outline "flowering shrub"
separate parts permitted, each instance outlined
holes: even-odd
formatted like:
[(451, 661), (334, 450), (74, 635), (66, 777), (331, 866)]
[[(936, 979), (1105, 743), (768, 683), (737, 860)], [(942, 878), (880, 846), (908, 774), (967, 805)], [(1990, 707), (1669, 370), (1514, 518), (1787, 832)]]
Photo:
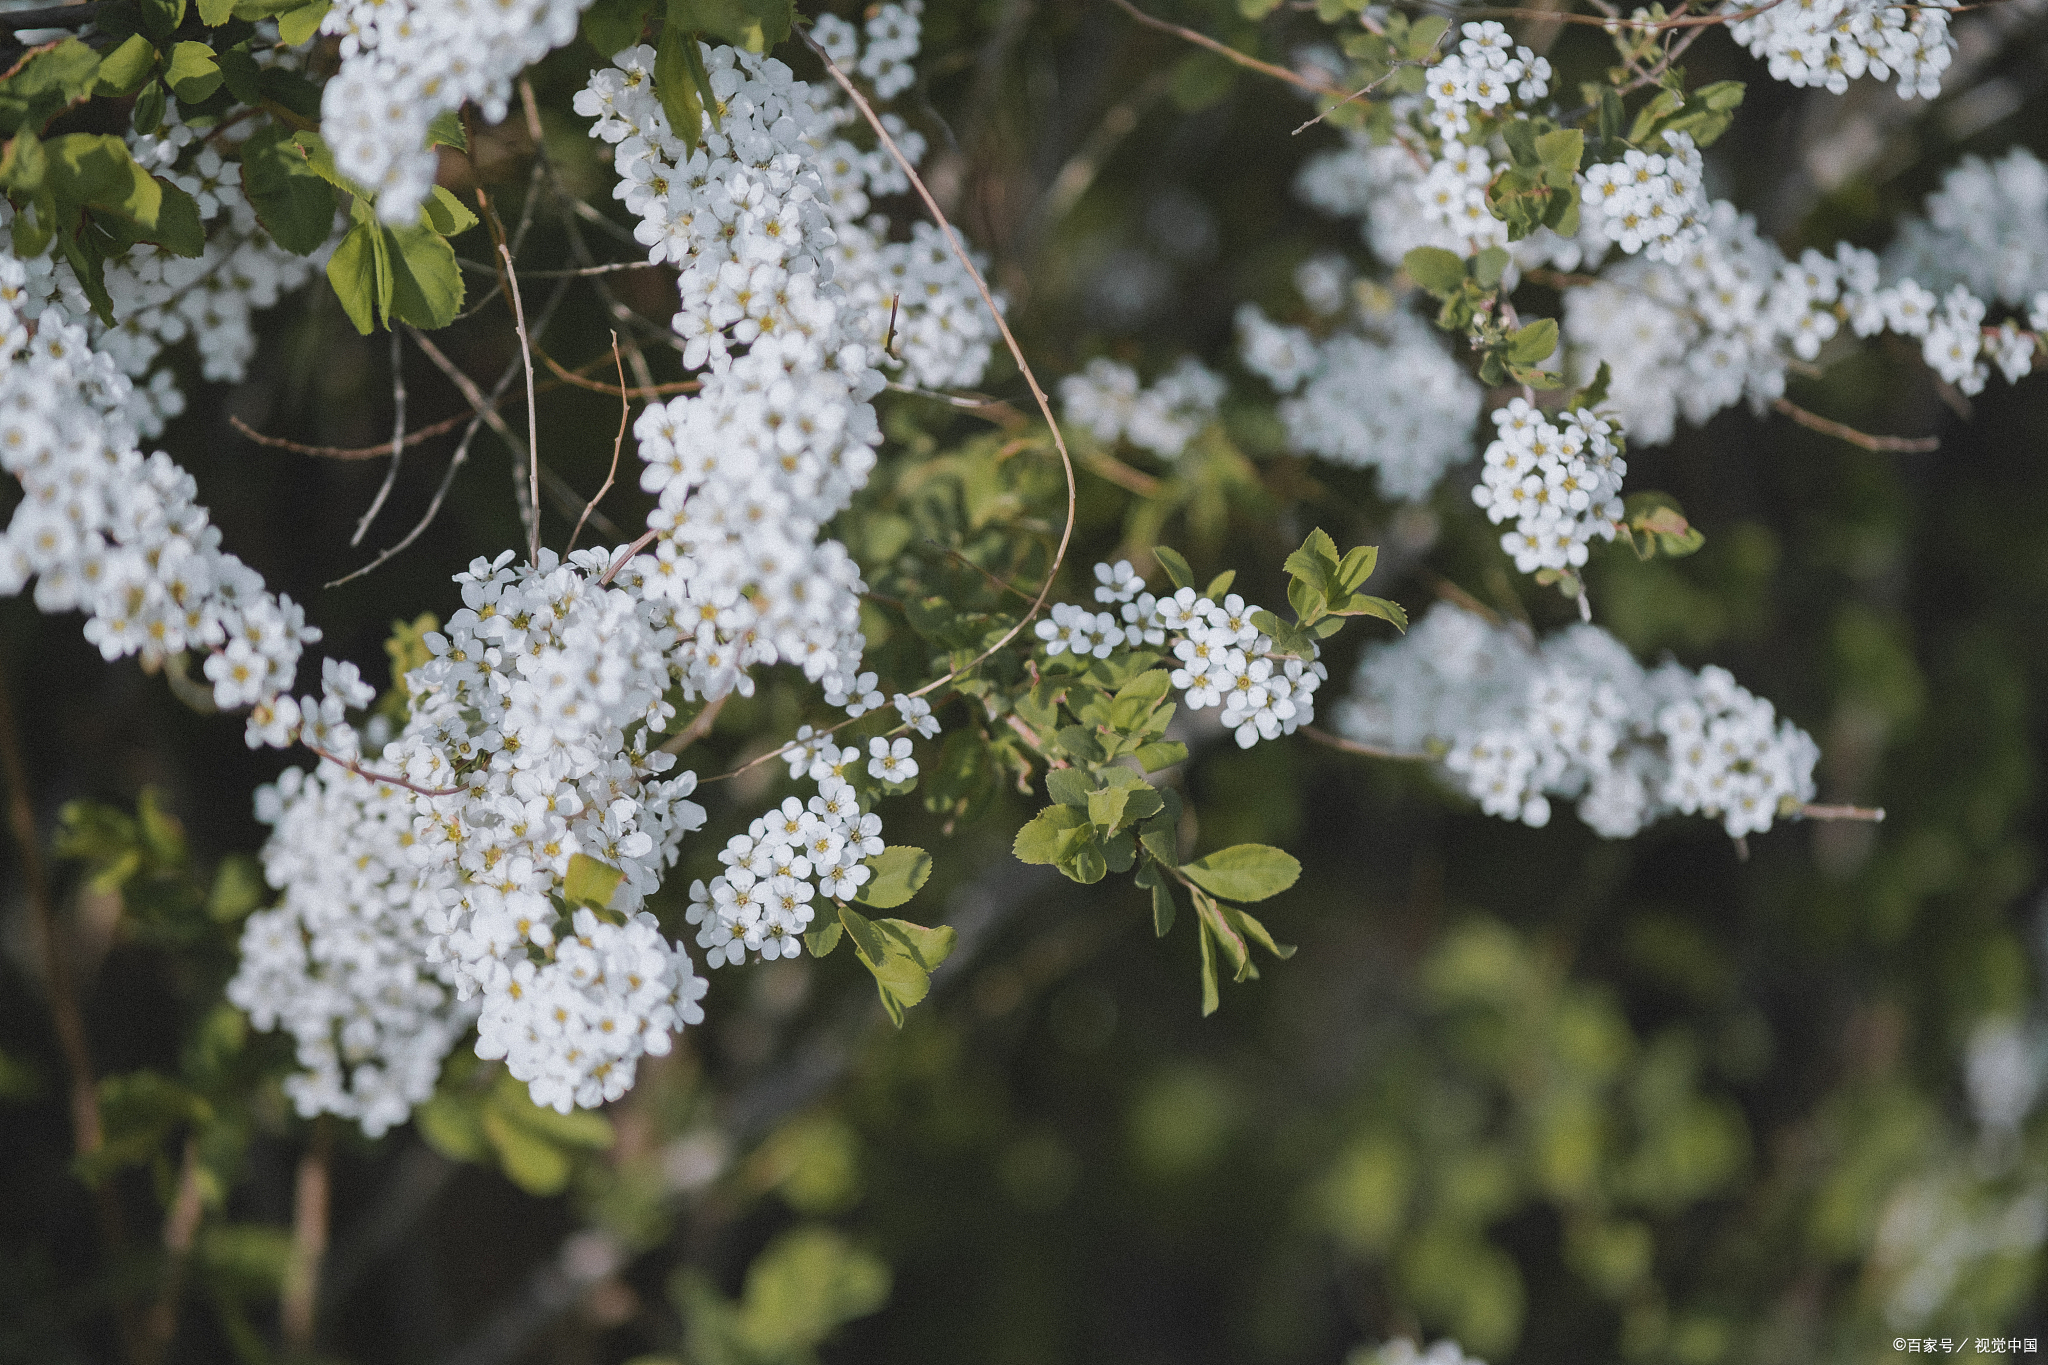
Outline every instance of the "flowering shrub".
[[(1077, 150), (1037, 201), (947, 218), (976, 155), (929, 98), (933, 71), (1005, 61), (1003, 28), (977, 60), (956, 16), (893, 0), (845, 16), (768, 0), (470, 4), (463, 0), (106, 0), (83, 13), (38, 11), (0, 88), (0, 462), (20, 486), (0, 552), (0, 588), (82, 628), (108, 664), (127, 659), (272, 764), (252, 795), (264, 842), (205, 881), (159, 808), (69, 807), (60, 849), (165, 945), (210, 965), (186, 1061), (96, 1081), (44, 884), (33, 886), (75, 1109), (77, 1165), (119, 1227), (120, 1172), (151, 1165), (169, 1194), (155, 1308), (124, 1301), (119, 1337), (138, 1363), (171, 1353), (195, 1256), (237, 1352), (268, 1358), (212, 1242), (252, 1131), (310, 1132), (291, 1245), (264, 1262), (289, 1358), (317, 1348), (328, 1173), (338, 1121), (377, 1141), (410, 1123), (443, 1157), (492, 1163), (529, 1193), (628, 1188), (562, 1256), (564, 1283), (610, 1281), (679, 1194), (718, 1178), (730, 1153), (673, 1141), (636, 1173), (593, 1175), (614, 1131), (596, 1112), (670, 1076), (735, 996), (711, 979), (845, 967), (898, 1029), (983, 944), (956, 888), (991, 859), (1016, 886), (1111, 884), (1165, 939), (1189, 912), (1202, 1016), (1292, 948), (1244, 906), (1328, 883), (1313, 839), (1270, 841), (1256, 809), (1214, 812), (1213, 775), (1309, 744), (1390, 781), (1419, 766), (1481, 815), (1543, 828), (1561, 799), (1604, 841), (1701, 816), (1736, 845), (1812, 820), (1861, 838), (1856, 727), (1821, 720), (1797, 686), (1780, 709), (1716, 661), (1642, 660), (1627, 635), (1743, 531), (1719, 494), (1695, 517), (1647, 478), (1708, 486), (1659, 450), (1740, 403), (1886, 461), (1926, 454), (1928, 438), (1871, 435), (1792, 402), (1793, 383), (1901, 357), (1953, 408), (2032, 374), (2048, 331), (2048, 171), (2027, 146), (1956, 160), (1890, 238), (1766, 232), (1713, 150), (1743, 111), (1740, 79), (1692, 80), (1677, 59), (1698, 41), (1823, 100), (1870, 81), (1934, 99), (1958, 50), (1949, 4), (1781, 3), (1442, 15), (1432, 5), (1235, 5), (1227, 44), (1116, 1), (1191, 54), (1143, 99), (1203, 105), (1202, 82), (1256, 74), (1258, 106), (1304, 116), (1292, 202), (1357, 237), (1214, 280), (1211, 335), (1056, 340), (1022, 246), (1086, 194), (1107, 148)], [(1400, 1121), (1329, 1144), (1325, 1220), (1350, 1251), (1385, 1260), (1399, 1302), (1353, 1359), (1455, 1363), (1515, 1347), (1523, 1280), (1484, 1230), (1516, 1209), (1560, 1224), (1569, 1266), (1620, 1318), (1630, 1359), (1731, 1359), (1726, 1339), (1672, 1324), (1651, 1228), (1724, 1194), (1747, 1158), (1744, 1119), (1710, 1096), (1692, 1034), (1646, 1039), (1599, 994), (1528, 966), (1520, 932), (1485, 922), (1431, 950), (1426, 992), (1461, 1042), (1398, 1044)], [(490, 543), (426, 596), (392, 597), (387, 688), (333, 646), (314, 696), (299, 681), (324, 621), (231, 551), (192, 474), (150, 444), (219, 405), (208, 384), (285, 385), (263, 313), (289, 308), (389, 340), (391, 438), (347, 449), (242, 432), (307, 457), (387, 461), (350, 546), (386, 511), (411, 446), (462, 432), (416, 523), (352, 575), (387, 582), (447, 544), (450, 490), (486, 425), (510, 457), (512, 491), (475, 519)], [(794, 1361), (889, 1297), (887, 1269), (832, 1231), (809, 1226), (767, 1244), (736, 1301), (700, 1276), (676, 1280), (689, 1360)], [(1466, 1170), (1426, 1130), (1458, 1069), (1521, 1128)], [(1954, 1306), (1962, 1273), (1930, 1285), (1891, 1225), (1854, 1246), (1915, 1286), (1900, 1330)], [(2007, 1154), (1914, 1196), (1967, 1203), (2029, 1176)], [(408, 418), (408, 373), (434, 368), (466, 407), (438, 425)], [(2035, 1255), (2048, 1233), (2040, 1216), (1978, 1236), (1952, 1259)], [(557, 416), (556, 388), (618, 402), (616, 426)], [(1148, 231), (1199, 256), (1204, 223), (1168, 214)], [(1627, 1091), (1631, 1128), (1618, 1136), (1589, 1116)], [(1993, 1125), (2015, 1143), (2032, 1096)], [(555, 467), (605, 470), (582, 490)]]

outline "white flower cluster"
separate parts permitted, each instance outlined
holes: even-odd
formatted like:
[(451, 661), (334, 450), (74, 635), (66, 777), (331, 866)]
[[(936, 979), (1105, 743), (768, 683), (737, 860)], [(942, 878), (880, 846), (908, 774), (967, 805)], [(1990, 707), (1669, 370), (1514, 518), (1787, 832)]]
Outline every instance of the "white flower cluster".
[[(697, 938), (711, 967), (744, 962), (750, 951), (768, 960), (799, 955), (802, 934), (812, 922), (820, 901), (850, 900), (873, 875), (864, 861), (884, 851), (880, 816), (864, 809), (845, 774), (861, 764), (861, 750), (821, 737), (789, 751), (792, 777), (809, 776), (818, 786), (808, 801), (793, 795), (752, 822), (746, 834), (734, 836), (718, 856), (726, 871), (707, 882), (692, 882), (687, 920), (700, 926)], [(888, 772), (888, 780), (905, 781), (917, 774), (908, 739), (876, 739), (868, 768)]]
[(1096, 565), (1096, 603), (1118, 609), (1116, 614), (1062, 602), (1034, 627), (1049, 659), (1069, 652), (1076, 658), (1110, 658), (1119, 647), (1165, 647), (1175, 660), (1169, 680), (1190, 710), (1221, 707), (1221, 720), (1242, 748), (1282, 736), (1314, 721), (1314, 693), (1327, 676), (1325, 664), (1274, 653), (1272, 640), (1252, 622), (1260, 608), (1234, 593), (1217, 602), (1187, 586), (1162, 599), (1144, 590), (1143, 581), (1128, 561)]
[[(256, 794), (257, 817), (274, 829), (262, 852), (266, 878), (284, 894), (276, 907), (251, 914), (242, 931), (239, 966), (226, 995), (259, 1029), (285, 1028), (295, 1040), (300, 1071), (283, 1084), (302, 1117), (328, 1112), (356, 1121), (373, 1137), (404, 1121), (433, 1091), (442, 1063), (476, 1015), (476, 1006), (457, 1001), (449, 964), (429, 961), (430, 938), (422, 918), (421, 872), (406, 853), (413, 840), (412, 796), (391, 784), (370, 781), (333, 763), (309, 771), (293, 768)], [(299, 703), (314, 712), (360, 704), (350, 665), (344, 678), (330, 660), (325, 700)]]
[(1150, 387), (1143, 387), (1132, 368), (1102, 356), (1089, 361), (1080, 373), (1062, 378), (1058, 386), (1063, 415), (1069, 423), (1082, 427), (1105, 446), (1123, 440), (1166, 461), (1174, 461), (1214, 418), (1227, 387), (1224, 380), (1192, 357), (1185, 357)]
[(1499, 434), (1485, 452), (1482, 480), (1471, 494), (1495, 525), (1513, 519), (1516, 529), (1504, 534), (1501, 543), (1521, 572), (1575, 569), (1587, 563), (1589, 542), (1596, 536), (1611, 542), (1624, 511), (1619, 494), (1627, 466), (1619, 430), (1612, 421), (1584, 408), (1562, 413), (1556, 426), (1526, 400), (1518, 397), (1492, 415)]
[(1566, 290), (1564, 333), (1586, 370), (1605, 360), (1612, 370), (1611, 402), (1634, 438), (1653, 445), (1669, 440), (1679, 416), (1696, 425), (1744, 397), (1759, 411), (1782, 394), (1791, 357), (1810, 360), (1846, 325), (1857, 338), (1888, 331), (1920, 341), (1927, 365), (1967, 394), (1981, 390), (1994, 362), (2011, 383), (2030, 372), (2048, 316), (2048, 294), (2035, 299), (2031, 333), (2010, 319), (1998, 328), (1985, 327), (1986, 304), (1959, 284), (1941, 298), (1911, 278), (1884, 285), (1877, 255), (1843, 243), (1829, 256), (1810, 248), (1793, 262), (1757, 233), (1753, 221), (1722, 200), (1707, 215), (1704, 235), (1675, 262), (1624, 261), (1599, 281)]
[(843, 70), (867, 80), (880, 100), (892, 99), (915, 83), (914, 61), (920, 49), (922, 0), (900, 0), (876, 8), (865, 21), (865, 51), (853, 24), (829, 13), (820, 16), (811, 34)]
[(1515, 45), (1503, 26), (1495, 21), (1464, 23), (1457, 52), (1447, 54), (1428, 69), (1426, 93), (1432, 105), (1432, 123), (1447, 141), (1461, 138), (1471, 132), (1474, 114), (1489, 115), (1503, 106), (1533, 103), (1549, 94), (1550, 63), (1527, 47)]
[(1849, 81), (1868, 75), (1880, 81), (1896, 79), (1900, 98), (1934, 98), (1940, 92), (1940, 78), (1952, 60), (1955, 43), (1948, 33), (1949, 13), (1956, 0), (1928, 0), (1924, 3), (1902, 4), (1887, 0), (1790, 0), (1758, 6), (1749, 0), (1727, 0), (1722, 13), (1752, 13), (1727, 25), (1732, 38), (1768, 64), (1770, 77), (1802, 87), (1823, 87), (1835, 94), (1845, 93)]
[(1884, 274), (1889, 279), (1913, 279), (1939, 294), (1960, 283), (1983, 299), (2016, 307), (2031, 302), (2037, 311), (2048, 311), (2048, 168), (2032, 151), (2019, 146), (1993, 164), (1969, 155), (1946, 174), (1939, 189), (1927, 198), (1923, 215), (1902, 221), (1897, 238), (1884, 254)]
[(36, 604), (47, 613), (78, 609), (89, 615), (84, 633), (108, 661), (137, 653), (154, 664), (192, 648), (211, 651), (204, 670), (223, 709), (252, 705), (290, 686), (304, 645), (320, 637), (297, 604), (266, 592), (261, 575), (220, 548), (220, 534), (197, 501), (194, 479), (163, 453), (142, 454), (132, 416), (133, 385), (110, 356), (92, 350), (86, 330), (56, 294), (47, 257), (24, 263), (0, 245), (0, 466), (20, 480), (24, 494), (0, 540), (0, 593), (18, 594), (34, 576)]
[(1653, 260), (1674, 261), (1705, 234), (1700, 220), (1709, 207), (1703, 190), (1704, 163), (1691, 137), (1681, 132), (1666, 135), (1667, 151), (1658, 154), (1629, 148), (1620, 161), (1592, 165), (1582, 173), (1582, 212), (1589, 216), (1591, 226), (1631, 256), (1641, 252)]
[(513, 78), (550, 51), (574, 40), (584, 0), (339, 0), (324, 18), (320, 32), (339, 37), (341, 65), (323, 89), (321, 130), (341, 172), (374, 193), (379, 218), (394, 225), (413, 223), (433, 186), (438, 156), (427, 141), (432, 120), (474, 102), (488, 123), (504, 119)]
[(1551, 816), (1551, 797), (1576, 798), (1580, 818), (1604, 838), (1629, 837), (1663, 815), (1679, 812), (1717, 818), (1732, 838), (1769, 829), (1777, 817), (1812, 799), (1818, 750), (1811, 738), (1715, 666), (1694, 673), (1673, 662), (1645, 671), (1612, 636), (1592, 625), (1575, 625), (1535, 646), (1521, 633), (1453, 607), (1439, 605), (1399, 641), (1369, 645), (1338, 720), (1341, 731), (1361, 743), (1435, 757), (1487, 813), (1541, 827)]
[[(252, 315), (311, 280), (325, 263), (326, 249), (303, 258), (277, 246), (262, 229), (241, 185), (241, 162), (223, 157), (221, 142), (229, 152), (256, 127), (240, 123), (205, 141), (172, 110), (156, 134), (129, 137), (137, 162), (193, 195), (208, 232), (203, 256), (187, 259), (146, 243), (105, 264), (104, 281), (112, 302), (116, 325), (102, 332), (95, 321), (95, 347), (111, 356), (126, 374), (138, 378), (147, 373), (165, 348), (190, 336), (199, 355), (203, 378), (214, 382), (239, 383), (256, 351)], [(164, 396), (148, 418), (138, 420), (138, 428), (151, 437), (183, 409), (184, 399), (166, 380), (160, 387)]]
[(671, 132), (652, 85), (652, 50), (626, 50), (577, 96), (576, 110), (597, 119), (592, 134), (616, 145), (617, 193), (641, 220), (636, 232), (654, 258), (679, 265), (681, 308), (675, 321), (689, 366), (708, 366), (700, 392), (647, 408), (636, 425), (645, 488), (661, 499), (648, 524), (659, 533), (653, 553), (639, 562), (652, 596), (677, 607), (686, 696), (751, 691), (749, 667), (793, 662), (834, 696), (859, 695), (858, 571), (841, 546), (818, 533), (865, 482), (881, 437), (870, 399), (883, 386), (884, 339), (901, 337), (905, 366), (920, 382), (972, 382), (986, 364), (990, 330), (968, 320), (979, 296), (935, 234), (889, 245), (879, 218), (856, 227), (870, 196), (904, 187), (892, 161), (831, 137), (847, 114), (834, 95), (794, 80), (784, 64), (724, 47), (706, 50), (705, 64), (724, 113), (685, 138)]
[(1419, 1348), (1412, 1340), (1401, 1338), (1389, 1342), (1372, 1352), (1354, 1356), (1355, 1365), (1485, 1365), (1484, 1361), (1465, 1353), (1458, 1344), (1450, 1340), (1440, 1340), (1424, 1350)]
[[(510, 551), (459, 576), (465, 606), (425, 641), (434, 657), (405, 678), (412, 710), (406, 730), (385, 749), (379, 763), (428, 793), (457, 787), (448, 795), (415, 794), (412, 857), (420, 872), (431, 955), (448, 963), (459, 995), (483, 995), (479, 1054), (505, 1057), (512, 1074), (531, 1083), (536, 1104), (594, 1105), (626, 1091), (641, 1053), (667, 1051), (669, 1032), (691, 1021), (702, 989), (681, 949), (662, 941), (655, 920), (639, 909), (704, 813), (693, 801), (694, 772), (663, 779), (674, 757), (647, 744), (674, 714), (662, 694), (680, 681), (671, 658), (678, 636), (674, 612), (629, 568), (609, 587), (599, 581), (615, 562), (612, 551), (583, 551), (564, 564), (544, 549), (538, 564), (512, 566)], [(579, 910), (567, 926), (557, 905), (576, 854), (602, 861), (623, 875), (606, 908), (624, 923)]]
[(1483, 397), (1480, 387), (1450, 355), (1434, 327), (1402, 309), (1360, 317), (1360, 329), (1339, 331), (1320, 342), (1306, 329), (1273, 323), (1254, 305), (1246, 304), (1237, 315), (1240, 360), (1286, 398), (1277, 406), (1291, 449), (1352, 468), (1377, 468), (1381, 490), (1389, 498), (1413, 501), (1424, 499), (1448, 467), (1466, 458)]

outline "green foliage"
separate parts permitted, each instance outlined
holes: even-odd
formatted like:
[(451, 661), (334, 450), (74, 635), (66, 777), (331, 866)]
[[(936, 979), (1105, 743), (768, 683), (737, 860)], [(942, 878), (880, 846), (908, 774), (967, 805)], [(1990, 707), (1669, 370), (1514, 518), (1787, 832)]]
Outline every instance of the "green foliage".
[[(902, 1028), (906, 1011), (922, 1001), (930, 991), (930, 976), (954, 949), (957, 935), (951, 925), (928, 928), (897, 919), (870, 919), (841, 904), (838, 918), (858, 957), (875, 978), (880, 999), (893, 1024)], [(829, 944), (821, 949), (814, 946), (814, 952), (829, 951)]]
[(857, 904), (876, 909), (890, 909), (905, 903), (929, 880), (932, 864), (931, 856), (923, 849), (904, 846), (890, 846), (867, 863), (873, 875), (854, 898)]
[(616, 1140), (611, 1123), (601, 1115), (583, 1109), (564, 1114), (534, 1105), (526, 1085), (497, 1068), (476, 1065), (474, 1057), (458, 1050), (434, 1095), (414, 1112), (419, 1133), (439, 1154), (457, 1161), (493, 1164), (519, 1188), (532, 1195), (552, 1195), (567, 1188), (585, 1154), (604, 1151)]
[(601, 911), (606, 909), (625, 874), (621, 869), (585, 854), (577, 853), (571, 855), (563, 886), (565, 899), (573, 905), (584, 906)]
[(687, 1325), (688, 1358), (696, 1365), (814, 1365), (817, 1350), (841, 1325), (878, 1311), (889, 1299), (892, 1279), (886, 1264), (829, 1228), (808, 1224), (780, 1235), (749, 1266), (741, 1300), (729, 1301), (694, 1273), (684, 1272), (672, 1283), (671, 1294)]

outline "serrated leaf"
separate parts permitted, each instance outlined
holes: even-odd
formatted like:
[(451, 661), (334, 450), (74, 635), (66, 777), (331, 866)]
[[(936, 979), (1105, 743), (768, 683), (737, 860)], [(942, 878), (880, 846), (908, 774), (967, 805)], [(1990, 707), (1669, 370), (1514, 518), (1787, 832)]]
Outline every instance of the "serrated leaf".
[(158, 180), (161, 197), (154, 225), (137, 233), (137, 240), (156, 244), (181, 257), (196, 258), (204, 254), (206, 240), (205, 229), (196, 200), (187, 192), (167, 180)]
[[(458, 152), (468, 153), (469, 143), (467, 131), (462, 121), (459, 110), (444, 110), (429, 122), (427, 140), (429, 146), (447, 146)], [(470, 223), (476, 222), (474, 215), (470, 215)]]
[(1090, 821), (1107, 836), (1115, 833), (1123, 821), (1130, 793), (1128, 788), (1114, 787), (1093, 792), (1087, 797), (1087, 810)]
[(1054, 736), (1060, 748), (1068, 755), (1083, 762), (1102, 763), (1107, 757), (1096, 734), (1092, 728), (1078, 724), (1061, 727)]
[(1177, 551), (1165, 546), (1156, 546), (1151, 553), (1167, 574), (1176, 589), (1193, 587), (1195, 581), (1192, 570), (1185, 559)]
[(452, 237), (477, 225), (481, 220), (447, 189), (437, 185), (422, 205), (425, 224), (442, 237)]
[(621, 869), (585, 854), (577, 853), (571, 855), (563, 886), (563, 897), (573, 905), (581, 905), (599, 909), (607, 908), (625, 874)]
[(1186, 745), (1178, 741), (1158, 741), (1140, 746), (1135, 752), (1136, 759), (1146, 772), (1152, 773), (1186, 760), (1188, 753)]
[(1354, 592), (1370, 578), (1376, 567), (1378, 551), (1376, 546), (1358, 546), (1346, 552), (1339, 563), (1336, 575), (1336, 585), (1346, 592)]
[(929, 974), (952, 953), (957, 934), (951, 926), (929, 928), (894, 919), (872, 921), (843, 906), (839, 916), (858, 954), (876, 980), (882, 1004), (898, 1028), (902, 1027), (905, 1011), (923, 1000), (929, 991)]
[(1069, 767), (1052, 769), (1046, 775), (1047, 794), (1055, 801), (1078, 810), (1085, 810), (1089, 795), (1096, 790), (1097, 783), (1085, 771)]
[(380, 256), (384, 250), (382, 231), (374, 222), (357, 221), (333, 251), (326, 269), (327, 276), (346, 314), (361, 334), (368, 335), (375, 327), (381, 303)]
[(1402, 263), (1404, 270), (1417, 285), (1435, 297), (1446, 299), (1462, 291), (1466, 278), (1463, 258), (1443, 248), (1425, 246), (1412, 249), (1404, 255)]
[(157, 59), (156, 47), (143, 35), (135, 32), (99, 61), (96, 72), (96, 94), (124, 97), (135, 93), (154, 71)]
[(452, 246), (428, 224), (384, 229), (392, 277), (390, 313), (402, 321), (427, 331), (447, 326), (459, 315), (466, 288)]
[[(331, 0), (315, 0), (279, 15), (277, 19), (280, 39), (285, 46), (298, 47), (312, 40), (317, 34), (323, 21), (331, 8)], [(212, 0), (224, 10), (232, 10), (232, 0)], [(202, 14), (206, 10), (209, 0), (200, 0)], [(210, 25), (220, 21), (208, 20)], [(430, 124), (430, 142), (432, 137)]]
[(183, 104), (190, 105), (202, 102), (220, 88), (223, 78), (212, 48), (206, 43), (195, 41), (181, 41), (170, 47), (164, 79)]
[(1057, 864), (1068, 857), (1090, 838), (1088, 819), (1084, 811), (1061, 804), (1047, 807), (1021, 828), (1013, 843), (1013, 854), (1023, 863), (1039, 865)]
[(1235, 901), (1256, 901), (1265, 899), (1291, 887), (1300, 875), (1301, 865), (1291, 854), (1270, 845), (1247, 843), (1221, 849), (1180, 868), (1184, 876), (1217, 897)]
[(1469, 267), (1472, 279), (1485, 290), (1492, 290), (1498, 286), (1512, 257), (1504, 247), (1492, 246), (1478, 253), (1472, 260)]
[(824, 921), (817, 929), (804, 933), (803, 938), (807, 951), (815, 958), (827, 957), (833, 950), (842, 937), (843, 927), (839, 920), (835, 918)]
[(1333, 614), (1341, 616), (1355, 616), (1368, 615), (1389, 621), (1404, 633), (1408, 625), (1408, 617), (1404, 609), (1396, 602), (1370, 595), (1354, 594), (1333, 610)]
[(1541, 318), (1508, 334), (1507, 359), (1512, 363), (1535, 364), (1545, 360), (1556, 351), (1559, 331), (1557, 321), (1552, 318)]
[(929, 878), (932, 867), (931, 855), (921, 848), (890, 845), (866, 863), (873, 874), (854, 897), (857, 903), (876, 909), (893, 908), (910, 900)]

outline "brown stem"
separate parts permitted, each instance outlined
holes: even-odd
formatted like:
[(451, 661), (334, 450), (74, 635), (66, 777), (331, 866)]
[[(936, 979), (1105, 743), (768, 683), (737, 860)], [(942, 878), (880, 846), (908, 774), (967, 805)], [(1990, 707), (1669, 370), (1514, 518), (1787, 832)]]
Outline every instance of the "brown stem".
[(1773, 409), (1808, 429), (1843, 440), (1864, 450), (1879, 453), (1927, 453), (1939, 448), (1939, 439), (1935, 437), (1914, 438), (1871, 435), (1844, 424), (1813, 413), (1781, 397), (1773, 401)]
[(329, 1118), (323, 1115), (315, 1126), (312, 1141), (300, 1159), (296, 1174), (291, 1249), (280, 1291), (280, 1325), (287, 1360), (311, 1360), (315, 1348), (320, 1270), (329, 1241), (332, 1130)]
[(190, 1256), (203, 1215), (197, 1138), (188, 1136), (184, 1145), (179, 1177), (163, 1228), (163, 1244), (168, 1258), (158, 1296), (146, 1317), (143, 1361), (156, 1362), (167, 1354), (175, 1338), (178, 1318)]
[(1159, 492), (1160, 480), (1104, 452), (1097, 452), (1086, 457), (1083, 463), (1091, 472), (1139, 496), (1150, 498)]
[(614, 450), (609, 470), (602, 486), (590, 500), (572, 531), (565, 554), (573, 551), (582, 529), (599, 502), (613, 488), (624, 437), (630, 417), (630, 407), (627, 400), (623, 360), (621, 356), (617, 331), (612, 331), (611, 336), (613, 354), (620, 381), (621, 417), (618, 431), (615, 436)]
[(525, 322), (522, 300), (515, 268), (509, 247), (501, 242), (498, 249), (503, 261), (515, 315), (515, 325), (525, 367), (528, 428), (528, 468), (532, 514), (529, 560), (537, 563), (540, 538), (540, 504), (537, 426), (532, 351)]
[(728, 692), (710, 701), (705, 707), (682, 731), (659, 746), (662, 752), (677, 754), (710, 732), (720, 712), (733, 694)]
[(607, 586), (623, 567), (658, 536), (658, 530), (650, 529), (642, 534), (614, 559), (613, 563), (598, 580), (598, 587)]
[(301, 740), (302, 746), (315, 755), (372, 782), (392, 785), (424, 796), (435, 797), (462, 794), (466, 789), (462, 787), (436, 788), (423, 787), (402, 778), (364, 768), (359, 761), (346, 758)]
[(1316, 93), (1343, 100), (1348, 92), (1341, 88), (1283, 67), (1254, 58), (1195, 30), (1159, 19), (1139, 9), (1129, 0), (1111, 0), (1140, 23), (1201, 47), (1236, 64)]
[(1298, 732), (1315, 742), (1340, 751), (1361, 756), (1402, 761), (1428, 761), (1432, 757), (1428, 753), (1405, 752), (1367, 745), (1335, 735), (1314, 726), (1300, 726)]
[(1800, 818), (1822, 820), (1844, 820), (1880, 823), (1887, 817), (1884, 808), (1867, 808), (1850, 805), (1808, 804), (1801, 805), (1798, 812)]

